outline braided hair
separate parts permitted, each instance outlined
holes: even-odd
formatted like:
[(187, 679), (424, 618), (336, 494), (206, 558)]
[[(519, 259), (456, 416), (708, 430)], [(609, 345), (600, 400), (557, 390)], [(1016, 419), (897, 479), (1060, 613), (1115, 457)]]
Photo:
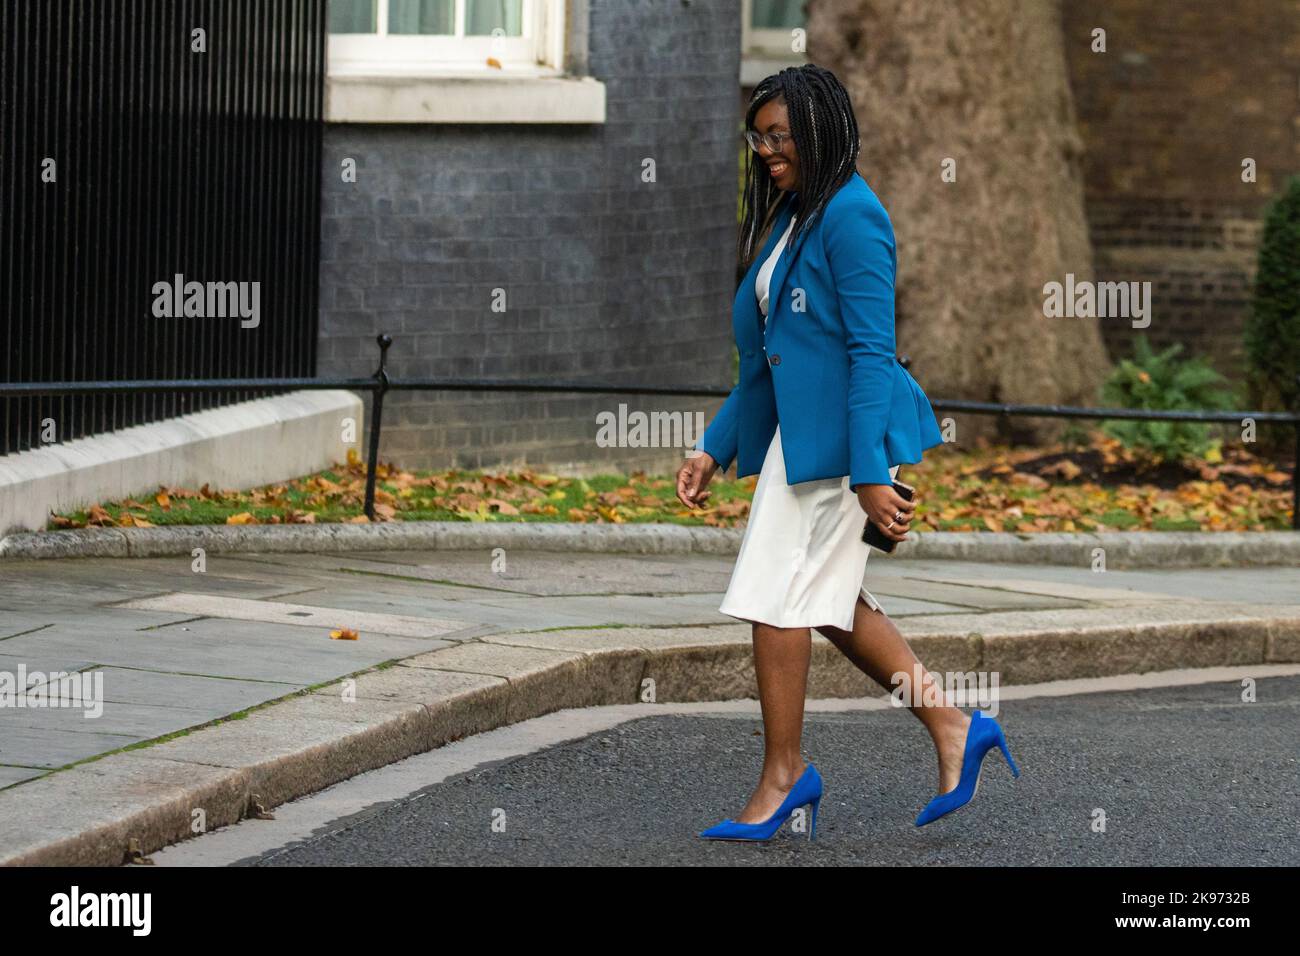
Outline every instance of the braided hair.
[[(786, 68), (762, 80), (754, 89), (745, 117), (745, 130), (754, 129), (755, 114), (772, 99), (786, 104), (792, 140), (799, 158), (800, 188), (794, 198), (798, 219), (787, 244), (792, 248), (801, 233), (820, 213), (836, 190), (855, 173), (860, 144), (858, 126), (847, 91), (831, 71), (813, 64)], [(746, 155), (742, 218), (737, 249), (741, 269), (747, 269), (756, 253), (756, 240), (776, 208), (781, 190), (775, 185), (765, 163), (750, 149)]]

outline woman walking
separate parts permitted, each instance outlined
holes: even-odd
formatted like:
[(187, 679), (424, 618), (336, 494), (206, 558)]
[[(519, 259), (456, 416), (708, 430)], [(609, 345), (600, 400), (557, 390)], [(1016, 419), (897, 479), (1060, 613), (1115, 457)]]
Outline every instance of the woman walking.
[[(785, 69), (757, 85), (746, 113), (746, 138), (750, 148), (737, 257), (748, 269), (733, 302), (733, 325), (740, 358), (740, 380), (677, 476), (678, 498), (693, 509), (707, 500), (710, 478), (737, 460), (737, 477), (759, 473), (748, 523), (720, 612), (753, 623), (754, 659), (765, 733), (764, 761), (758, 784), (740, 813), (699, 834), (712, 839), (766, 840), (801, 806), (812, 807), (811, 838), (824, 783), (814, 766), (801, 757), (801, 737), (812, 627), (831, 641), (854, 665), (891, 692), (897, 688), (894, 675), (928, 674), (862, 580), (870, 547), (861, 538), (868, 519), (893, 541), (905, 539), (918, 499), (903, 498), (892, 486), (899, 464), (920, 462), (924, 450), (943, 442), (927, 396), (895, 357), (894, 307), (895, 247), (892, 226), (880, 201), (857, 171), (858, 127), (847, 92), (830, 71), (811, 65)], [(963, 805), (973, 796), (984, 754), (995, 745), (1012, 761), (998, 722), (976, 711), (969, 718), (953, 705), (923, 705), (925, 686), (904, 696), (935, 742), (940, 792), (915, 820), (918, 827)]]

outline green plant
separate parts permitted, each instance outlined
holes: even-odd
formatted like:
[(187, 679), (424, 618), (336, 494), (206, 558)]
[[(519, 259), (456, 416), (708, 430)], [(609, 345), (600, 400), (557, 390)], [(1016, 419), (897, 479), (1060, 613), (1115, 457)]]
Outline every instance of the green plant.
[(1253, 293), (1252, 310), (1244, 328), (1244, 345), (1248, 362), (1251, 402), (1262, 410), (1290, 410), (1296, 407), (1300, 392), (1296, 379), (1300, 372), (1300, 176), (1291, 176), (1282, 193), (1270, 206), (1266, 214)]
[[(1233, 407), (1234, 397), (1222, 376), (1201, 358), (1178, 360), (1183, 345), (1176, 344), (1157, 354), (1153, 352), (1145, 336), (1136, 339), (1133, 357), (1120, 361), (1102, 387), (1103, 402), (1108, 406), (1150, 410), (1228, 410)], [(1144, 451), (1162, 461), (1202, 456), (1216, 444), (1211, 438), (1209, 426), (1204, 423), (1168, 421), (1106, 420), (1102, 425), (1103, 430), (1118, 439), (1126, 447)]]

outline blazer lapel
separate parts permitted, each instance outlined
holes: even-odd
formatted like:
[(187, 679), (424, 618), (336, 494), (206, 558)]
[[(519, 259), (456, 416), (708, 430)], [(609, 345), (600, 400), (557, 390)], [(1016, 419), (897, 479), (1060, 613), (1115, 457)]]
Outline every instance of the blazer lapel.
[[(791, 197), (787, 195), (780, 210), (777, 214), (762, 250), (753, 260), (745, 276), (741, 290), (745, 307), (749, 311), (762, 339), (764, 333), (763, 316), (758, 304), (755, 288), (757, 273), (772, 251), (789, 222), (791, 215)], [(777, 281), (784, 278), (783, 263), (788, 259), (788, 255), (784, 250), (769, 284), (769, 323), (776, 299), (771, 290), (779, 288)]]
[[(781, 300), (784, 283), (792, 264), (808, 234), (808, 230), (803, 230), (794, 244), (788, 243), (777, 262), (769, 283), (768, 318), (766, 325), (768, 332), (772, 329), (773, 321), (779, 310), (778, 305)], [(791, 214), (788, 207), (780, 224), (781, 234), (789, 223)]]

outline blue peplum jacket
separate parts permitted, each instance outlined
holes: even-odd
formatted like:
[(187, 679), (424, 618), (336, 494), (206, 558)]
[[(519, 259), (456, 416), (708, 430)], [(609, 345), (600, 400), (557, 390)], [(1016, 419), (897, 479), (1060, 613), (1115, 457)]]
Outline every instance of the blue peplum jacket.
[(856, 172), (833, 195), (818, 218), (782, 254), (770, 279), (768, 320), (765, 325), (753, 288), (757, 272), (790, 221), (793, 194), (787, 195), (761, 253), (755, 259), (735, 295), (732, 318), (740, 362), (739, 381), (697, 444), (725, 469), (736, 459), (738, 478), (759, 472), (779, 420), (788, 484), (850, 475), (850, 485), (890, 483), (890, 466), (921, 461), (923, 451), (944, 441), (925, 392), (896, 358), (894, 308), (896, 257), (894, 234), (886, 210), (863, 178)]

